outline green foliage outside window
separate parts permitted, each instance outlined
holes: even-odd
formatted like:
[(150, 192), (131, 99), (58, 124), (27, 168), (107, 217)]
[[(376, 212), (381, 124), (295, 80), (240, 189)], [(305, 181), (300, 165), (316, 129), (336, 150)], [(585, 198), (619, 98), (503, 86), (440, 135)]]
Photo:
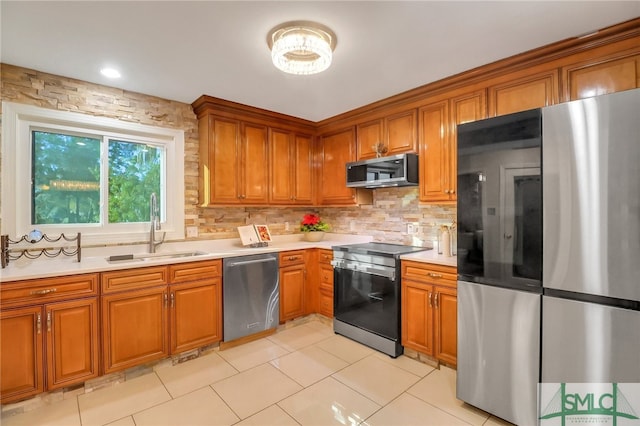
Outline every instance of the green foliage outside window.
[[(34, 184), (32, 188), (32, 224), (66, 224), (93, 223), (97, 224), (101, 222), (100, 195), (100, 156), (102, 139), (41, 131), (32, 131), (32, 175)], [(149, 221), (149, 197), (153, 191), (160, 196), (161, 166), (164, 153), (162, 149), (144, 144), (113, 140), (109, 140), (108, 153), (108, 200), (103, 201), (108, 204), (107, 214), (109, 223), (137, 222)]]

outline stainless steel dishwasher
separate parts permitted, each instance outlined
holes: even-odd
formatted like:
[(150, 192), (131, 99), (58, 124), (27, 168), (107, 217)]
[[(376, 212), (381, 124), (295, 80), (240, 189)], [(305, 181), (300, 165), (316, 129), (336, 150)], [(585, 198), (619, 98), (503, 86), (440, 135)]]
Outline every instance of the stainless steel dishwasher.
[(223, 259), (223, 310), (224, 324), (223, 335), (224, 341), (229, 341), (272, 328), (278, 327), (279, 319), (279, 281), (278, 258), (277, 253), (261, 254), (228, 258)]

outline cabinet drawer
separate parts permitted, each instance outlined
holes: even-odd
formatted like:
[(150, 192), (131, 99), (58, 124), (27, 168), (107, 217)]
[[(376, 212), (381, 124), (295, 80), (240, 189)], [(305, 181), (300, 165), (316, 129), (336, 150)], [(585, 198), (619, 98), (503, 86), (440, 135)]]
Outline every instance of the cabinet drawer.
[(321, 249), (319, 253), (319, 262), (322, 264), (330, 264), (333, 258), (333, 252), (330, 250)]
[(320, 265), (320, 285), (326, 285), (330, 287), (331, 288), (333, 288), (334, 278), (334, 272), (332, 267), (324, 265)]
[(134, 269), (106, 272), (102, 273), (101, 281), (102, 293), (107, 294), (127, 290), (137, 289), (154, 286), (165, 285), (168, 283), (168, 268), (165, 266), (158, 266), (156, 267), (138, 268)]
[(305, 260), (305, 250), (299, 250), (297, 251), (293, 251), (281, 252), (279, 255), (279, 265), (281, 268), (293, 265), (304, 264)]
[(169, 268), (169, 278), (172, 283), (177, 283), (207, 279), (221, 276), (221, 267), (222, 263), (220, 259), (207, 261), (193, 262), (170, 265)]
[(2, 283), (0, 286), (0, 299), (2, 306), (16, 305), (18, 304), (47, 302), (66, 299), (89, 296), (94, 296), (98, 294), (98, 274), (83, 274), (60, 277), (29, 280)]
[(319, 294), (319, 299), (318, 303), (319, 303), (318, 309), (319, 313), (328, 317), (333, 317), (333, 292), (326, 292), (322, 289)]
[(402, 261), (402, 279), (411, 279), (420, 282), (425, 282), (433, 284), (446, 285), (455, 287), (456, 285), (457, 277), (456, 268), (446, 266), (409, 261)]

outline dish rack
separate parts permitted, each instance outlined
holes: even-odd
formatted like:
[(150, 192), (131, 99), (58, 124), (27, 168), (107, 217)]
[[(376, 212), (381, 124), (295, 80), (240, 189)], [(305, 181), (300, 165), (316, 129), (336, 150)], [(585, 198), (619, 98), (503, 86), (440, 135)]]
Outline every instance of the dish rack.
[[(3, 269), (13, 260), (17, 260), (23, 257), (30, 259), (36, 259), (44, 255), (45, 257), (52, 258), (62, 255), (69, 256), (76, 256), (79, 263), (81, 259), (81, 233), (78, 233), (73, 236), (68, 236), (63, 233), (55, 237), (49, 236), (36, 230), (16, 240), (11, 240), (7, 234), (0, 237), (1, 255), (1, 264)], [(43, 242), (56, 243), (62, 241), (71, 242), (76, 242), (75, 249), (71, 247), (55, 247), (33, 248), (29, 247), (25, 248), (25, 243), (33, 245)], [(9, 246), (22, 244), (21, 248), (12, 248)]]

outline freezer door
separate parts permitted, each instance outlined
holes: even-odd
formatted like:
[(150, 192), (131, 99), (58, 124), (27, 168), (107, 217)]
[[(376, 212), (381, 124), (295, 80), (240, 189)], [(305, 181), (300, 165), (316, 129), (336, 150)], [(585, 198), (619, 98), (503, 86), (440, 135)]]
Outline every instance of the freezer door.
[(542, 360), (542, 383), (640, 383), (640, 312), (636, 311), (590, 303), (543, 296)]
[(541, 295), (534, 293), (495, 287), (462, 281), (458, 281), (458, 353), (457, 376), (457, 397), (476, 407), (516, 424), (523, 425), (537, 425), (537, 392), (540, 372), (539, 368), (540, 346), (540, 315)]
[(640, 89), (628, 91), (543, 108), (543, 263), (543, 287), (636, 301), (640, 301), (640, 288), (637, 277), (640, 247), (640, 130)]

